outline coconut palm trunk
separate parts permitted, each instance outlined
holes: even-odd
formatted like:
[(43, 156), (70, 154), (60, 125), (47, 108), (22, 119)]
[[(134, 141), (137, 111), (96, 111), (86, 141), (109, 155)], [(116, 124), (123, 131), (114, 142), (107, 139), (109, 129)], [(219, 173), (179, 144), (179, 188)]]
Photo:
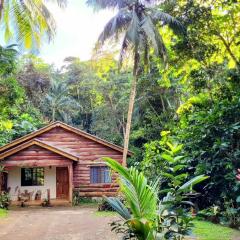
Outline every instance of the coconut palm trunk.
[(56, 121), (55, 120), (55, 114), (56, 112), (55, 107), (53, 107), (52, 112), (52, 122)]
[(3, 9), (4, 0), (0, 0), (0, 21), (1, 21)]
[(137, 90), (138, 71), (139, 59), (139, 57), (135, 50), (134, 64), (133, 73), (133, 77), (131, 85), (131, 89), (129, 98), (129, 102), (127, 120), (126, 129), (124, 137), (124, 141), (123, 160), (123, 165), (126, 166), (127, 166), (127, 156), (129, 144), (130, 135), (132, 119), (134, 108), (135, 99)]
[(129, 99), (129, 103), (127, 119), (126, 129), (124, 141), (123, 161), (123, 165), (126, 166), (127, 164), (127, 156), (129, 143), (132, 118), (134, 108), (134, 104), (136, 95), (137, 79), (137, 75), (136, 74), (133, 78), (132, 82), (130, 95)]

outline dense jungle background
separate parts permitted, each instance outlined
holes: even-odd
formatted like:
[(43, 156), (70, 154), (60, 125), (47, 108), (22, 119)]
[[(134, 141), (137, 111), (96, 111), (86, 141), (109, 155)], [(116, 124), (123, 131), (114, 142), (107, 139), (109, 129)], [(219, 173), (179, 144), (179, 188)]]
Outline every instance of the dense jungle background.
[[(165, 1), (160, 8), (175, 17), (187, 28), (187, 35), (177, 36), (166, 26), (159, 27), (168, 51), (168, 67), (164, 66), (160, 59), (150, 54), (150, 66), (148, 71), (142, 71), (137, 84), (137, 89), (130, 141), (130, 150), (134, 152), (134, 157), (129, 159), (128, 166), (135, 166), (144, 171), (145, 175), (153, 180), (158, 176), (161, 178), (161, 189), (164, 190), (196, 175), (204, 174), (210, 176), (208, 180), (198, 185), (197, 189), (200, 194), (197, 203), (200, 210), (215, 221), (222, 221), (233, 227), (240, 226), (240, 187), (236, 180), (236, 172), (240, 165), (240, 4), (238, 0), (192, 1)], [(117, 144), (123, 145), (132, 75), (132, 69), (127, 65), (119, 70), (116, 52), (107, 52), (93, 56), (92, 60), (86, 61), (70, 56), (66, 57), (62, 66), (50, 65), (34, 55), (21, 55), (16, 45), (0, 47), (0, 146), (39, 128), (53, 121), (61, 121)]]

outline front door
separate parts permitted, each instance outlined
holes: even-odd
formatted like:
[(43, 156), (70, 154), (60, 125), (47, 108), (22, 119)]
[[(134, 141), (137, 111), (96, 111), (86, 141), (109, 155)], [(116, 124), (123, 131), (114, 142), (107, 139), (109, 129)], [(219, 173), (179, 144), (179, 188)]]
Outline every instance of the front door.
[(59, 199), (68, 199), (69, 193), (69, 181), (68, 168), (64, 167), (57, 167), (56, 170), (56, 185), (57, 183), (56, 190), (56, 197)]

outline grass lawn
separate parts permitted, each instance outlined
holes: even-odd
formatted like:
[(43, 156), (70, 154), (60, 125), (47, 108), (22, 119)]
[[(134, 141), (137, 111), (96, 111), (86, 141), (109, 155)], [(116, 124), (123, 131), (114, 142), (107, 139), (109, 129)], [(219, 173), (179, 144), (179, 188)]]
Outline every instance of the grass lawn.
[(228, 240), (239, 239), (240, 237), (240, 231), (235, 230), (230, 228), (219, 225), (204, 221), (194, 221), (195, 226), (194, 231), (194, 235), (198, 237), (199, 240)]
[(96, 216), (103, 217), (109, 217), (110, 216), (111, 217), (118, 216), (118, 214), (116, 212), (112, 211), (98, 211), (94, 212), (95, 217)]
[(2, 218), (6, 217), (8, 213), (7, 210), (3, 209), (0, 208), (0, 218)]
[[(235, 230), (231, 228), (216, 224), (211, 223), (211, 222), (195, 220), (194, 223), (195, 227), (193, 233), (196, 238), (196, 240), (240, 240), (240, 231)], [(116, 212), (106, 211), (98, 211), (94, 212), (94, 215), (98, 217), (111, 217), (118, 216)]]

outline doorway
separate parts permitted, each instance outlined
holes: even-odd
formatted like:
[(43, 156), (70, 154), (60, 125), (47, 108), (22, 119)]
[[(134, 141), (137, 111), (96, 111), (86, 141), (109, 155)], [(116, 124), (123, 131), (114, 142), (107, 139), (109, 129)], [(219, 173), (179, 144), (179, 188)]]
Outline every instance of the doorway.
[(69, 197), (69, 177), (68, 168), (66, 167), (57, 167), (56, 170), (56, 195), (57, 199), (68, 199)]

